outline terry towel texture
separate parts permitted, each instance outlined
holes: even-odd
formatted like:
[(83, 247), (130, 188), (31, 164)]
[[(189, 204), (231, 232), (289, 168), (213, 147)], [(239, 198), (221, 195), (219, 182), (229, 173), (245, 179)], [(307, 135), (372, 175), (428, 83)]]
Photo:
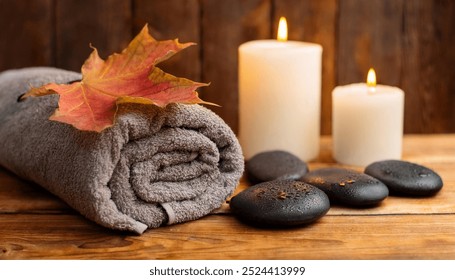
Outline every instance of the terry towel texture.
[(81, 74), (58, 69), (41, 67), (6, 71), (0, 74), (0, 164), (22, 177), (37, 183), (56, 195), (88, 218), (106, 227), (143, 233), (146, 229), (197, 219), (218, 208), (235, 189), (242, 174), (244, 164), (240, 146), (234, 134), (224, 121), (211, 111), (199, 105), (172, 104), (163, 109), (154, 106), (136, 105), (122, 105), (119, 109), (115, 125), (99, 133), (80, 131), (69, 125), (47, 120), (57, 106), (58, 96), (54, 95), (17, 101), (18, 96), (28, 90), (31, 85), (36, 87), (51, 82), (64, 83), (79, 79)]

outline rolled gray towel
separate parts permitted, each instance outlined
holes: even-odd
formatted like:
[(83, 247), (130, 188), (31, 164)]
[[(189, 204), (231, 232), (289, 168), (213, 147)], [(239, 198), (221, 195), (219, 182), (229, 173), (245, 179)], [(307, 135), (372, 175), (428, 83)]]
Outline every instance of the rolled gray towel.
[(164, 108), (147, 105), (123, 105), (119, 107), (115, 125), (100, 133), (80, 131), (69, 125), (47, 120), (57, 107), (58, 95), (30, 98), (18, 103), (17, 98), (32, 86), (37, 87), (50, 82), (64, 83), (81, 78), (81, 74), (53, 68), (38, 67), (6, 71), (0, 74), (0, 164), (19, 176), (35, 182), (61, 198), (72, 207), (88, 218), (108, 228), (142, 233), (147, 229), (197, 219), (219, 207), (234, 190), (243, 172), (243, 158), (240, 146), (234, 134), (221, 118), (211, 111), (199, 105), (171, 104)]

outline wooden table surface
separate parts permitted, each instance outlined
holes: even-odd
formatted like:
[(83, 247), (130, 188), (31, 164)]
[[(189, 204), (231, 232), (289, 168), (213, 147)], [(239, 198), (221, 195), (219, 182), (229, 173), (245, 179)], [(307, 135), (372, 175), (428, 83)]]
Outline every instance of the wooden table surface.
[[(403, 159), (430, 167), (440, 174), (444, 182), (444, 187), (436, 196), (428, 198), (389, 197), (378, 207), (366, 209), (332, 207), (328, 214), (315, 223), (303, 227), (288, 229), (258, 229), (242, 223), (230, 214), (227, 204), (200, 220), (149, 230), (140, 236), (105, 229), (84, 218), (60, 200), (34, 184), (20, 179), (0, 166), (0, 259), (455, 259), (455, 134), (447, 135), (405, 135)], [(336, 165), (331, 158), (331, 139), (325, 136), (321, 140), (321, 154), (318, 160), (309, 163), (310, 169)], [(248, 186), (243, 180), (237, 191)]]

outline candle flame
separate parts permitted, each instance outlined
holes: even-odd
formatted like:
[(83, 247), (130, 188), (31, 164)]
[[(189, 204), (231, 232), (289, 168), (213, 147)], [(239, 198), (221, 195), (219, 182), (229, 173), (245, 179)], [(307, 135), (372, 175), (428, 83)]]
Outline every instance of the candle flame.
[(367, 75), (367, 85), (370, 89), (374, 89), (376, 86), (376, 74), (373, 68), (370, 68)]
[(288, 34), (287, 22), (285, 17), (280, 17), (280, 18), (278, 26), (277, 40), (282, 42), (287, 41)]

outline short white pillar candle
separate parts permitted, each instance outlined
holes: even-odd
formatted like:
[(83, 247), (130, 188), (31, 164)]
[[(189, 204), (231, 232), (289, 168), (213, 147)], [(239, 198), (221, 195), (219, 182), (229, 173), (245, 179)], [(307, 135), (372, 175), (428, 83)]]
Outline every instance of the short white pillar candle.
[(404, 112), (404, 92), (400, 89), (396, 87), (377, 85), (370, 86), (364, 83), (360, 83), (343, 86), (339, 86), (334, 89), (332, 93), (333, 143), (333, 155), (335, 160), (340, 163), (357, 166), (365, 166), (376, 161), (390, 159), (401, 159), (402, 151), (403, 124)]

